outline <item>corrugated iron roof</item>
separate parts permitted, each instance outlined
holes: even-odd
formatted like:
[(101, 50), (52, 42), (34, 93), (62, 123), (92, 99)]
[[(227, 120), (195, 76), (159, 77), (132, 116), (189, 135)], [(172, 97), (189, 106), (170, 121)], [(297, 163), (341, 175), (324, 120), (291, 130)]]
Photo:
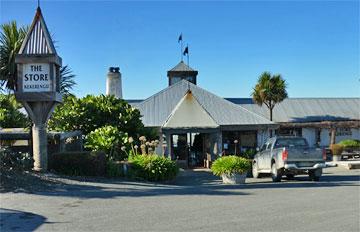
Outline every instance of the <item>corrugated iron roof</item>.
[[(278, 122), (308, 122), (333, 121), (360, 120), (360, 98), (288, 98), (275, 106), (273, 112), (273, 121)], [(265, 105), (261, 106), (254, 103), (251, 98), (226, 98), (228, 100), (264, 117), (269, 118), (269, 110)]]
[(138, 108), (143, 116), (142, 120), (145, 126), (159, 127), (163, 125), (173, 110), (182, 98), (184, 97), (189, 89), (199, 103), (208, 113), (215, 122), (220, 126), (225, 125), (269, 125), (273, 123), (265, 118), (244, 108), (243, 107), (232, 103), (205, 90), (183, 79), (182, 81), (170, 86), (136, 105), (135, 107)]
[(182, 61), (178, 63), (175, 67), (170, 70), (171, 71), (196, 71), (187, 65)]
[(38, 8), (35, 16), (29, 30), (19, 51), (19, 54), (56, 54), (56, 51), (52, 40), (42, 15), (40, 8)]

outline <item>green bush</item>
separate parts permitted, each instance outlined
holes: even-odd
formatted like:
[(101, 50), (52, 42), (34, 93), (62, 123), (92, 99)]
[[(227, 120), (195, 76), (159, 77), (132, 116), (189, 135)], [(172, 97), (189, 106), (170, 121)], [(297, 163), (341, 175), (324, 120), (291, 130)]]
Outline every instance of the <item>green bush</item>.
[(49, 165), (50, 170), (53, 170), (59, 173), (67, 175), (73, 175), (78, 176), (76, 175), (87, 176), (101, 176), (105, 175), (106, 163), (106, 158), (104, 152), (65, 152), (61, 153), (56, 153), (52, 155), (50, 160)]
[(242, 174), (247, 172), (251, 167), (251, 163), (248, 159), (232, 155), (230, 156), (226, 156), (216, 159), (215, 161), (212, 165), (211, 169), (214, 175), (220, 176), (223, 174), (225, 174), (229, 175), (237, 173)]
[(360, 140), (350, 139), (346, 139), (348, 140), (343, 140), (337, 144), (343, 145), (342, 146), (345, 148), (360, 148)]
[(8, 169), (27, 170), (31, 170), (33, 167), (33, 163), (34, 161), (30, 153), (18, 152), (3, 148), (4, 149), (0, 149), (0, 167), (3, 168)]
[(30, 121), (28, 117), (19, 110), (22, 106), (21, 104), (17, 102), (14, 96), (15, 95), (10, 95), (0, 94), (0, 127), (5, 128), (14, 128), (18, 127), (20, 128), (29, 127), (30, 125)]
[(98, 128), (109, 125), (116, 127), (119, 131), (126, 132), (133, 137), (138, 137), (138, 135), (143, 134), (144, 128), (139, 110), (135, 109), (124, 100), (118, 99), (111, 95), (110, 96), (100, 95), (98, 96), (88, 95), (82, 98), (77, 98), (71, 95), (65, 98), (63, 104), (57, 106), (53, 114), (48, 123), (50, 130), (59, 131), (67, 131), (80, 130), (85, 135), (86, 135)]
[(344, 148), (343, 145), (337, 144), (332, 144), (331, 143), (330, 148), (332, 155), (341, 155), (343, 151)]
[(118, 161), (108, 160), (106, 164), (106, 176), (111, 177), (124, 177), (125, 175), (123, 168), (123, 164)]
[(122, 146), (129, 146), (127, 133), (120, 132), (116, 127), (110, 126), (104, 126), (93, 131), (89, 133), (90, 134), (86, 137), (85, 146), (86, 148), (92, 151), (103, 151), (106, 153), (108, 160), (120, 160), (127, 157), (127, 154), (124, 152), (128, 149), (123, 149), (124, 151), (120, 150)]
[(253, 159), (256, 153), (256, 150), (254, 149), (248, 149), (242, 153), (241, 154), (240, 156), (247, 159)]
[(131, 158), (130, 163), (131, 161), (130, 176), (135, 178), (139, 178), (144, 179), (150, 181), (160, 181), (171, 180), (175, 178), (179, 170), (179, 169), (176, 163), (168, 158), (156, 155), (138, 155)]

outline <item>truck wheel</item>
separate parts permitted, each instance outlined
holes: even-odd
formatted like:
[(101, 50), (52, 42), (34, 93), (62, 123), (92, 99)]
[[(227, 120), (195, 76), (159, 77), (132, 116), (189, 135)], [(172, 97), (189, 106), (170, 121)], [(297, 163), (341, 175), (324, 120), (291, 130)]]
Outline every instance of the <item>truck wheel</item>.
[(258, 166), (256, 162), (255, 161), (252, 165), (252, 174), (253, 178), (260, 178), (261, 176), (259, 172), (258, 171)]
[(321, 169), (311, 170), (309, 172), (309, 176), (310, 180), (315, 181), (319, 181), (322, 174), (322, 169), (320, 168)]
[(276, 165), (274, 162), (271, 166), (271, 173), (272, 181), (275, 182), (280, 182), (282, 177), (282, 171), (281, 169), (277, 169), (276, 166)]

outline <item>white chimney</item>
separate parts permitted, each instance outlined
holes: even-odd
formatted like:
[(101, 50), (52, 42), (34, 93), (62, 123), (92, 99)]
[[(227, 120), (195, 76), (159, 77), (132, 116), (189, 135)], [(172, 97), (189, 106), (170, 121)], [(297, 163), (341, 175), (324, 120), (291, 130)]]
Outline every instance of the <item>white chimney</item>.
[(119, 67), (110, 67), (107, 75), (106, 86), (106, 95), (113, 95), (117, 98), (122, 99), (122, 87), (121, 74), (119, 70)]

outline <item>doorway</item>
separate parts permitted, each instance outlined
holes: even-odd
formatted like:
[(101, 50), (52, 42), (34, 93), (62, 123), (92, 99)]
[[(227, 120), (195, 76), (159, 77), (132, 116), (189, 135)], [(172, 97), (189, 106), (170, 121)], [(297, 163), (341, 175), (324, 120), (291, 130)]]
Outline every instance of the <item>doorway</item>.
[(203, 167), (204, 163), (205, 156), (204, 151), (204, 137), (205, 137), (203, 133), (184, 133), (182, 134), (173, 134), (171, 137), (172, 141), (171, 142), (172, 147), (173, 157), (178, 163), (182, 167), (189, 168)]

